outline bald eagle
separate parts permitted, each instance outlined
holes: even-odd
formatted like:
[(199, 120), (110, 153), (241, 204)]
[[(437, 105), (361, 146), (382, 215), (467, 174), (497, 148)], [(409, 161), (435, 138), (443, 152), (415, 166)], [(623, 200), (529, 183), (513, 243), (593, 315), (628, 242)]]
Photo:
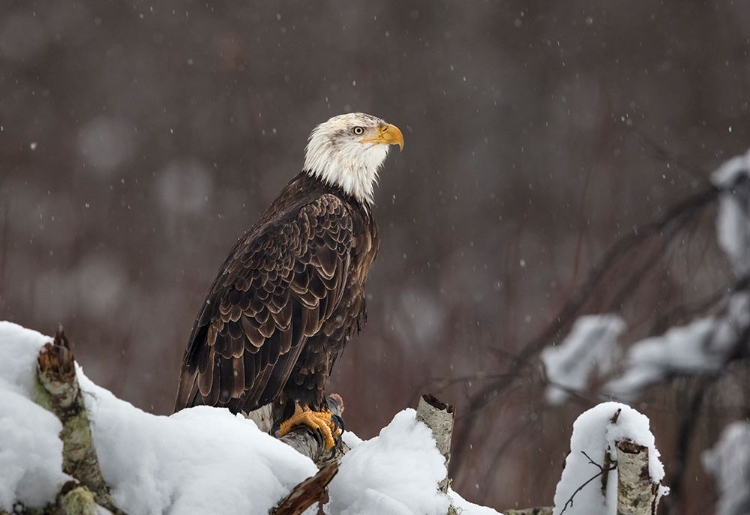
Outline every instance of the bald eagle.
[(282, 436), (301, 423), (321, 431), (327, 448), (332, 448), (340, 431), (327, 407), (325, 389), (334, 364), (355, 329), (359, 330), (365, 316), (365, 283), (379, 246), (378, 228), (371, 212), (374, 185), (391, 144), (403, 148), (403, 135), (397, 127), (365, 113), (351, 113), (334, 117), (316, 127), (309, 137), (303, 171), (288, 183), (255, 225), (237, 241), (219, 271), (195, 321), (183, 361), (174, 411), (197, 405), (228, 407), (232, 412), (250, 412), (272, 402), (274, 419)]

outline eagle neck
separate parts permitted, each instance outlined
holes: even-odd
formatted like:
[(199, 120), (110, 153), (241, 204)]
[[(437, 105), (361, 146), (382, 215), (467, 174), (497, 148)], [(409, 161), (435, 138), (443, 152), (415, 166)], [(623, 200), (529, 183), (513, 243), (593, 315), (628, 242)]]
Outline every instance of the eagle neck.
[(333, 194), (345, 200), (348, 204), (352, 204), (362, 210), (369, 219), (371, 216), (372, 202), (368, 200), (360, 199), (355, 195), (346, 191), (344, 188), (337, 184), (329, 181), (312, 171), (305, 169), (301, 174), (306, 180), (314, 182), (322, 186), (323, 190), (327, 193)]

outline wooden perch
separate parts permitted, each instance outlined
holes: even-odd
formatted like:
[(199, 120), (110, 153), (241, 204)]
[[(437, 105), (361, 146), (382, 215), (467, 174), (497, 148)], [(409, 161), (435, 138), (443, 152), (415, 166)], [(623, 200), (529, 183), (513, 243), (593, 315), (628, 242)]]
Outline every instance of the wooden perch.
[(648, 448), (635, 443), (629, 440), (624, 440), (616, 442), (617, 454), (618, 482), (618, 500), (617, 515), (655, 515), (657, 506), (659, 485), (652, 482), (649, 471), (649, 461)]
[(317, 502), (328, 502), (327, 486), (337, 473), (339, 468), (337, 463), (332, 463), (320, 469), (316, 475), (309, 478), (295, 487), (290, 494), (279, 503), (271, 512), (272, 515), (300, 515), (309, 507)]
[[(290, 446), (302, 454), (310, 458), (320, 468), (332, 463), (338, 463), (349, 448), (340, 438), (333, 450), (326, 450), (322, 436), (317, 432), (306, 426), (297, 426), (289, 433), (277, 439)], [(242, 414), (247, 418), (253, 420), (261, 431), (271, 433), (273, 425), (272, 405), (268, 404), (257, 410)], [(335, 393), (327, 398), (328, 406), (332, 414), (341, 417), (344, 410), (344, 402), (341, 396)]]
[(60, 420), (63, 426), (60, 437), (63, 442), (63, 471), (76, 479), (81, 486), (65, 484), (57, 501), (64, 513), (71, 512), (66, 506), (73, 510), (86, 504), (85, 490), (91, 493), (92, 509), (94, 500), (101, 506), (116, 514), (123, 514), (113, 504), (109, 490), (103, 478), (93, 442), (84, 400), (77, 379), (73, 354), (69, 343), (61, 327), (56, 332), (53, 343), (48, 343), (43, 346), (38, 357), (37, 368), (37, 381), (35, 387), (35, 402), (56, 415)]
[[(421, 397), (417, 408), (416, 419), (426, 424), (431, 430), (439, 452), (443, 455), (447, 472), (450, 461), (450, 451), (454, 420), (455, 416), (455, 410), (452, 405), (443, 403), (431, 394), (426, 394)], [(446, 471), (446, 477), (439, 482), (439, 489), (446, 494), (451, 482)]]

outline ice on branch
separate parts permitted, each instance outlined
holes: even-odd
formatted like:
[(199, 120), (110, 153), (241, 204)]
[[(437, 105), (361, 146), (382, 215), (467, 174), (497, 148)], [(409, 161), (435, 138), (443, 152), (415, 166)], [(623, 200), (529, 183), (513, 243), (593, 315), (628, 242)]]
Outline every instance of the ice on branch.
[(750, 274), (750, 151), (744, 155), (733, 158), (722, 165), (712, 176), (712, 182), (722, 190), (717, 221), (717, 236), (719, 244), (727, 255), (737, 277), (744, 277)]
[[(554, 515), (590, 515), (594, 514), (611, 515), (618, 513), (618, 503), (623, 506), (641, 506), (650, 510), (642, 513), (651, 513), (650, 508), (669, 490), (659, 485), (664, 476), (664, 471), (650, 426), (648, 418), (629, 406), (620, 403), (608, 402), (600, 404), (580, 415), (574, 424), (570, 450), (561, 479), (557, 486), (554, 501)], [(646, 486), (637, 483), (642, 481)]]
[(721, 438), (714, 448), (704, 453), (702, 459), (704, 466), (715, 478), (719, 495), (717, 515), (743, 515), (750, 512), (750, 422), (736, 422), (729, 425), (724, 431)]
[(627, 325), (618, 315), (591, 315), (581, 317), (576, 321), (570, 333), (560, 345), (548, 347), (540, 355), (545, 366), (546, 376), (550, 383), (546, 391), (546, 400), (552, 404), (560, 404), (569, 397), (568, 390), (580, 390), (585, 387), (593, 373), (603, 374), (608, 372), (619, 355), (617, 339)]

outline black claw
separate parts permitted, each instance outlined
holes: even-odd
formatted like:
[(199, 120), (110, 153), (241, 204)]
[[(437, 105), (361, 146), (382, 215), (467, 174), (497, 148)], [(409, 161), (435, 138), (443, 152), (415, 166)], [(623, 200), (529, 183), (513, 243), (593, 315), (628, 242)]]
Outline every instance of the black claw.
[(332, 420), (337, 429), (339, 430), (342, 435), (345, 430), (345, 424), (344, 420), (341, 416), (334, 414), (332, 416)]

